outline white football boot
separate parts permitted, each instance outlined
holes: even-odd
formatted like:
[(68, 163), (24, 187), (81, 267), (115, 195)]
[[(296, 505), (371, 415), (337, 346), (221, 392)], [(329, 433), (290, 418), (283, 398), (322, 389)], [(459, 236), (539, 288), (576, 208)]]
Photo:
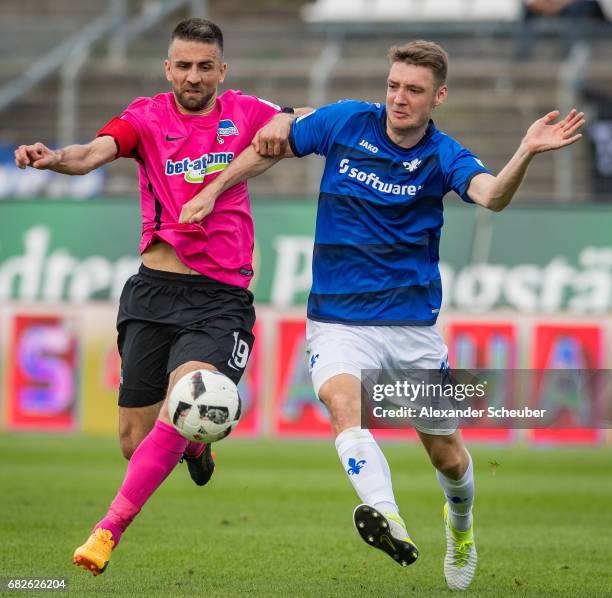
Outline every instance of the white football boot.
[(444, 573), (448, 587), (452, 590), (464, 590), (468, 588), (472, 581), (475, 574), (477, 562), (477, 553), (474, 540), (473, 525), (466, 531), (458, 531), (453, 528), (450, 520), (448, 503), (445, 503), (443, 513), (447, 544), (447, 548), (444, 563)]

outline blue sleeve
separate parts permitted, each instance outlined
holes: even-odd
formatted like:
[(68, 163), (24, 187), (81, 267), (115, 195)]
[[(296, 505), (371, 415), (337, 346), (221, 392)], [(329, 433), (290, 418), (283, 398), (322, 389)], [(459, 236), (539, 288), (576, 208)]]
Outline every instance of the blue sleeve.
[(467, 203), (474, 203), (467, 194), (467, 190), (472, 179), (476, 175), (482, 173), (490, 173), (489, 169), (487, 169), (477, 156), (467, 149), (456, 143), (449, 151), (442, 154), (443, 160), (442, 166), (445, 177), (445, 183), (446, 191), (453, 190)]
[(341, 130), (343, 124), (354, 111), (354, 106), (361, 103), (353, 101), (341, 101), (334, 104), (326, 105), (306, 115), (299, 117), (293, 121), (289, 137), (289, 144), (295, 156), (300, 157), (314, 153), (319, 155), (326, 156), (338, 131)]

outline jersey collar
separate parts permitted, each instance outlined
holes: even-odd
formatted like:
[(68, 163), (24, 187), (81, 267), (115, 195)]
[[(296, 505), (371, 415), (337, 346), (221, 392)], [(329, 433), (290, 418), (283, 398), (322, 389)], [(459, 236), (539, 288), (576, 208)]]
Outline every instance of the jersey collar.
[(409, 148), (402, 147), (394, 142), (388, 135), (386, 131), (386, 109), (383, 105), (381, 112), (381, 115), (378, 122), (380, 132), (383, 138), (393, 149), (405, 152), (411, 152), (424, 146), (427, 142), (437, 130), (434, 121), (430, 118), (426, 131), (420, 140), (413, 146)]
[(169, 92), (167, 95), (168, 101), (175, 114), (182, 120), (187, 120), (194, 119), (199, 125), (204, 127), (211, 126), (216, 126), (218, 123), (219, 117), (222, 111), (221, 100), (221, 96), (216, 96), (215, 105), (212, 111), (205, 115), (181, 113), (176, 105), (173, 92)]

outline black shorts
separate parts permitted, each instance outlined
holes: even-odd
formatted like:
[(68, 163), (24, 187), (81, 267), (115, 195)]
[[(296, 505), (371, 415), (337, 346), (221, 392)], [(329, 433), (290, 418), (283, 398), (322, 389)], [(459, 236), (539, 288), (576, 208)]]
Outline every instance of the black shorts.
[(254, 342), (253, 329), (255, 318), (252, 293), (245, 289), (216, 281), (205, 276), (170, 273), (151, 269), (141, 265), (139, 272), (127, 281), (121, 295), (117, 323), (119, 352), (121, 357), (121, 380), (118, 404), (123, 407), (144, 407), (164, 400), (170, 372), (188, 361), (200, 361), (212, 364), (236, 383), (241, 379)]

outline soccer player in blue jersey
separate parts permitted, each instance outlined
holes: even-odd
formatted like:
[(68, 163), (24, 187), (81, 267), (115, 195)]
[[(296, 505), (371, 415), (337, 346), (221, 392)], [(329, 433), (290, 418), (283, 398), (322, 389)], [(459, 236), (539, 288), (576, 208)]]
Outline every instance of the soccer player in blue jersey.
[[(329, 410), (341, 463), (363, 504), (355, 508), (354, 519), (358, 532), (367, 543), (383, 550), (404, 566), (416, 561), (419, 552), (406, 529), (394, 497), (388, 463), (370, 431), (361, 428), (361, 371), (368, 369), (439, 369), (447, 364), (447, 348), (435, 327), (442, 296), (438, 252), (443, 216), (443, 197), (452, 189), (465, 201), (499, 212), (509, 204), (535, 154), (568, 146), (579, 139), (584, 115), (573, 110), (556, 124), (559, 114), (556, 110), (531, 124), (515, 154), (495, 177), (473, 153), (435, 127), (430, 114), (447, 99), (447, 54), (436, 43), (417, 41), (389, 50), (390, 67), (385, 104), (348, 101), (327, 105), (292, 122), (288, 148), (282, 149), (283, 134), (244, 152), (214, 181), (182, 208), (181, 222), (198, 222), (210, 212), (219, 193), (239, 181), (263, 172), (282, 157), (318, 154), (327, 157), (320, 188), (313, 260), (313, 283), (308, 303), (307, 337), (314, 390)], [(421, 420), (414, 423), (445, 494), (444, 520), (447, 548), (443, 569), (450, 589), (467, 589), (474, 576), (477, 558), (473, 529), (474, 479), (472, 461), (455, 426), (430, 426)]]

